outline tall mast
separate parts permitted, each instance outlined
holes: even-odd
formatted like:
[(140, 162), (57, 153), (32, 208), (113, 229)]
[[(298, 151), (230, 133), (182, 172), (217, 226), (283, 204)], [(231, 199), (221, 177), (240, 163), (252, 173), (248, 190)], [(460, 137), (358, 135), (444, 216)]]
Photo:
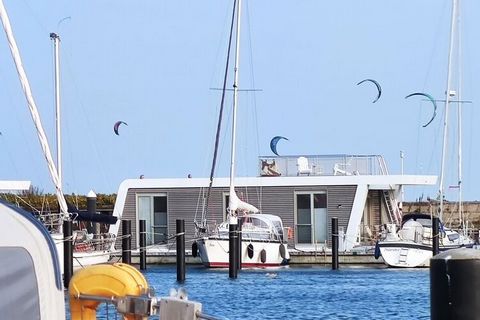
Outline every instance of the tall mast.
[(458, 181), (459, 213), (459, 220), (465, 236), (467, 232), (463, 215), (463, 192), (462, 187), (463, 174), (462, 145), (463, 141), (462, 136), (462, 109), (463, 105), (462, 100), (462, 90), (463, 86), (462, 79), (462, 70), (463, 70), (461, 53), (462, 49), (461, 47), (462, 41), (461, 35), (460, 10), (460, 3), (458, 3), (457, 10), (458, 35), (457, 39), (458, 43), (458, 50), (457, 54), (458, 64), (458, 100), (457, 110), (458, 132)]
[(455, 32), (455, 25), (457, 13), (457, 0), (452, 0), (452, 14), (451, 19), (450, 40), (448, 60), (447, 83), (445, 105), (444, 125), (443, 132), (443, 139), (442, 154), (441, 169), (439, 186), (440, 206), (439, 219), (440, 217), (441, 222), (443, 217), (444, 187), (444, 175), (446, 155), (447, 144), (448, 124), (448, 117), (450, 100), (451, 94), (454, 95), (454, 92), (451, 92), (451, 68), (453, 57), (454, 40)]
[(58, 172), (52, 157), (50, 149), (46, 135), (41, 122), (40, 117), (30, 86), (20, 55), (18, 47), (12, 31), (11, 25), (4, 5), (3, 0), (0, 0), (0, 16), (10, 49), (17, 71), (28, 106), (37, 131), (38, 138), (44, 155), (47, 161), (49, 172), (56, 189), (57, 198), (62, 216), (65, 217), (68, 215), (68, 208), (60, 185), (59, 184)]
[(60, 37), (55, 33), (50, 33), (50, 37), (53, 41), (54, 47), (54, 53), (55, 75), (55, 107), (56, 111), (55, 115), (56, 125), (57, 161), (58, 181), (61, 188), (62, 186), (62, 159), (61, 138), (61, 134), (60, 99), (60, 74), (59, 55)]
[[(237, 10), (236, 33), (236, 39), (234, 75), (233, 91), (234, 91), (233, 111), (232, 120), (232, 129), (231, 152), (230, 175), (230, 186), (229, 191), (230, 195), (229, 200), (229, 207), (232, 208), (232, 204), (234, 200), (235, 189), (234, 188), (235, 164), (236, 138), (236, 121), (238, 102), (238, 85), (239, 69), (240, 37), (241, 15), (241, 0), (237, 0)], [(233, 212), (229, 211), (231, 223), (236, 224), (236, 217), (232, 221), (233, 216)]]

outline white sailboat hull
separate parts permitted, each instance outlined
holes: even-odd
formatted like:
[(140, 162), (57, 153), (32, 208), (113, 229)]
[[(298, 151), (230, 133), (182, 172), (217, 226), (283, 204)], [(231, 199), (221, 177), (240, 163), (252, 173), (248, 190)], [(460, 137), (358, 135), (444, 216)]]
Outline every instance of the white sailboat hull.
[[(241, 255), (242, 267), (276, 267), (287, 264), (290, 257), (286, 245), (281, 243), (278, 241), (267, 242), (263, 241), (247, 241), (242, 241)], [(229, 266), (229, 240), (227, 239), (205, 237), (204, 239), (197, 240), (198, 252), (203, 264), (208, 267), (212, 267), (225, 268)], [(253, 254), (252, 258), (249, 257), (247, 248), (250, 243), (253, 247)], [(265, 250), (265, 261), (262, 263), (261, 254), (262, 250)], [(285, 257), (283, 259), (281, 252), (280, 246), (284, 246)]]
[(396, 241), (398, 242), (378, 243), (381, 255), (387, 265), (391, 267), (409, 268), (418, 267), (428, 267), (430, 259), (432, 256), (432, 247), (403, 241)]
[[(106, 263), (109, 261), (111, 253), (110, 251), (97, 250), (90, 252), (73, 252), (73, 267), (74, 271), (82, 268), (88, 266), (98, 264)], [(64, 261), (64, 249), (63, 234), (51, 234), (56, 246), (57, 251), (57, 255), (59, 259), (60, 268), (63, 275)]]

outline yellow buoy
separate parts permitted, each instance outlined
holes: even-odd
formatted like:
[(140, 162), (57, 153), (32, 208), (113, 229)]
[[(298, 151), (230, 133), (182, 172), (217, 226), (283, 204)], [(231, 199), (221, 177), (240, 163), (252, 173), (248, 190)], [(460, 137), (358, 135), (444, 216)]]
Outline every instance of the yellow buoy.
[[(96, 310), (101, 301), (90, 300), (86, 298), (79, 299), (83, 295), (88, 295), (102, 297), (108, 299), (127, 296), (125, 295), (138, 296), (146, 293), (148, 288), (148, 284), (144, 276), (135, 268), (129, 265), (121, 263), (107, 264), (91, 266), (87, 267), (76, 272), (71, 279), (69, 286), (70, 307), (71, 317), (72, 320), (85, 320), (96, 319)], [(124, 320), (135, 319), (135, 316), (131, 316), (125, 315)]]

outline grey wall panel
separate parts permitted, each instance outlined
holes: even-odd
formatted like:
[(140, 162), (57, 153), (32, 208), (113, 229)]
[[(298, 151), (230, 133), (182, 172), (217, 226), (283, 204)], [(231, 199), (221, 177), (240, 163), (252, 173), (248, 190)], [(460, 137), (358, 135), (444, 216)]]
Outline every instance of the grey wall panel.
[(327, 243), (330, 248), (331, 246), (331, 217), (338, 217), (338, 222), (339, 230), (342, 226), (345, 232), (346, 232), (351, 212), (356, 191), (356, 186), (329, 186), (327, 194), (327, 205), (328, 241)]
[[(318, 191), (327, 193), (328, 227), (328, 238), (331, 239), (331, 217), (339, 217), (339, 225), (346, 230), (357, 186), (311, 186), (307, 187), (273, 186), (236, 188), (239, 198), (256, 206), (264, 213), (277, 215), (282, 218), (285, 227), (290, 227), (294, 229), (294, 201), (296, 192)], [(194, 239), (194, 220), (196, 211), (198, 220), (200, 222), (202, 202), (202, 188), (157, 188), (153, 189), (132, 189), (128, 191), (122, 218), (132, 220), (132, 246), (137, 247), (136, 202), (136, 196), (142, 194), (166, 194), (168, 198), (168, 234), (174, 235), (176, 219), (185, 219), (186, 241)], [(219, 224), (223, 221), (224, 211), (223, 195), (228, 193), (228, 188), (214, 188), (211, 193), (207, 220), (211, 225), (214, 221)], [(117, 248), (121, 248), (121, 241), (117, 240)], [(190, 242), (187, 242), (187, 249), (190, 248)]]

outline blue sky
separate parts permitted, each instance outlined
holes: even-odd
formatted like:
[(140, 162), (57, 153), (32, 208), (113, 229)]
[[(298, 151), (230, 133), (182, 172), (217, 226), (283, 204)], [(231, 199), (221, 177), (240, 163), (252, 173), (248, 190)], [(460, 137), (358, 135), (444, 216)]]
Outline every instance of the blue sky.
[[(221, 86), (232, 1), (221, 0), (199, 1), (64, 1), (4, 0), (52, 149), (54, 141), (53, 51), (49, 33), (58, 32), (61, 38), (64, 179), (66, 192), (85, 193), (90, 189), (104, 193), (116, 192), (121, 181), (144, 174), (148, 178), (181, 177), (208, 177), (221, 92), (208, 89)], [(257, 155), (270, 155), (269, 142), (274, 135), (283, 135), (291, 140), (279, 144), (278, 151), (284, 155), (319, 154), (382, 154), (392, 173), (400, 173), (399, 151), (405, 151), (405, 174), (439, 174), (443, 113), (444, 107), (440, 102), (437, 118), (428, 127), (422, 128), (432, 115), (431, 105), (419, 99), (404, 100), (405, 95), (419, 91), (428, 92), (437, 99), (443, 99), (445, 93), (451, 0), (395, 1), (313, 0), (291, 1), (244, 1), (240, 87), (262, 89), (261, 93), (240, 93), (239, 121), (238, 176), (257, 175)], [(53, 190), (4, 35), (0, 36), (0, 151), (0, 179), (28, 179), (48, 193)], [(477, 88), (480, 74), (480, 49), (475, 30), (480, 30), (480, 2), (473, 0), (463, 0), (462, 5), (463, 97), (475, 102), (464, 106), (464, 195), (467, 200), (480, 200), (475, 181), (480, 180), (480, 172), (475, 160), (479, 158), (478, 143), (480, 136)], [(219, 176), (228, 175), (229, 134), (222, 133)], [(451, 146), (448, 157), (446, 186), (456, 184), (455, 146)], [(376, 93), (372, 85), (355, 86), (357, 82), (366, 78), (374, 78), (382, 85), (383, 95), (376, 104), (371, 103)], [(407, 198), (414, 200), (422, 194), (434, 197), (436, 188), (407, 190)], [(113, 125), (118, 119), (127, 122), (117, 137), (113, 132)], [(447, 188), (447, 199), (455, 200), (456, 194)]]

